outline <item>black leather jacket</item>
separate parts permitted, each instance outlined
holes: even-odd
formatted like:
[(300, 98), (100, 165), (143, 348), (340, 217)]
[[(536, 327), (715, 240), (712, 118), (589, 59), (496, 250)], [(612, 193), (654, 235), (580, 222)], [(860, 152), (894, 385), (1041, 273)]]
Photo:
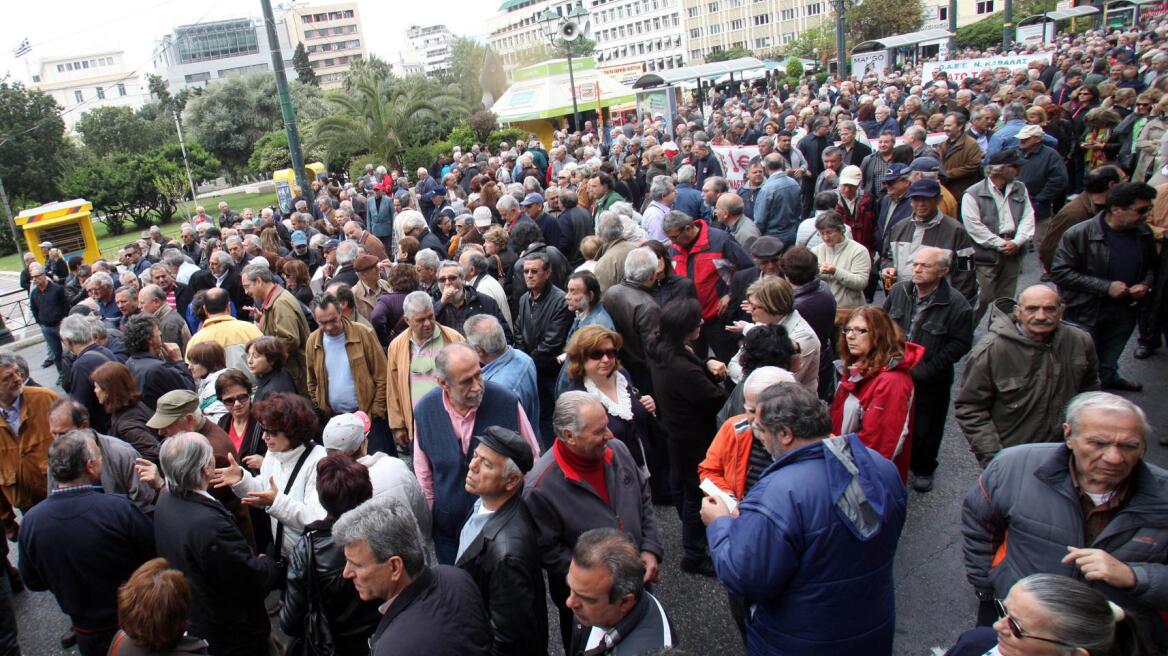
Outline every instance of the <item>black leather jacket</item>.
[[(1103, 212), (1088, 220), (1073, 226), (1065, 232), (1055, 255), (1050, 273), (1059, 290), (1066, 307), (1065, 320), (1089, 329), (1095, 325), (1108, 294), (1110, 281), (1107, 276), (1110, 253), (1103, 227)], [(1139, 282), (1153, 287), (1157, 258), (1153, 233), (1144, 223), (1138, 226), (1141, 257), (1141, 278)], [(1119, 302), (1130, 302), (1130, 297), (1124, 296)]]
[[(346, 560), (342, 548), (334, 544), (331, 533), (333, 520), (324, 520), (306, 525), (304, 535), (294, 548), (288, 559), (287, 586), (280, 615), (281, 627), (287, 635), (296, 637), (304, 634), (309, 610), (309, 595), (314, 586), (333, 636), (337, 654), (364, 654), (369, 652), (368, 640), (376, 628), (381, 618), (376, 601), (362, 601), (351, 582), (343, 578), (342, 574)], [(313, 548), (314, 569), (310, 572), (306, 571), (309, 556), (308, 549)]]
[(521, 496), (517, 493), (487, 521), (479, 535), (469, 545), (456, 564), (471, 575), (482, 594), (488, 614), (492, 638), (490, 653), (495, 656), (531, 656), (547, 654), (547, 615), (543, 577), (533, 521)]

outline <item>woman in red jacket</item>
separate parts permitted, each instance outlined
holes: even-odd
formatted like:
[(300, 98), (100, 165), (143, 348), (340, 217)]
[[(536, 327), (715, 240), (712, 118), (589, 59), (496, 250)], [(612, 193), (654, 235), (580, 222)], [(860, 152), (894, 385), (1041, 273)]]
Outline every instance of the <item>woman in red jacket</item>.
[(869, 306), (856, 309), (850, 316), (840, 337), (840, 350), (844, 367), (831, 409), (833, 433), (839, 435), (856, 432), (864, 444), (896, 463), (903, 480), (907, 481), (911, 443), (914, 389), (909, 370), (923, 358), (924, 348), (914, 343), (906, 342), (900, 329), (881, 308)]

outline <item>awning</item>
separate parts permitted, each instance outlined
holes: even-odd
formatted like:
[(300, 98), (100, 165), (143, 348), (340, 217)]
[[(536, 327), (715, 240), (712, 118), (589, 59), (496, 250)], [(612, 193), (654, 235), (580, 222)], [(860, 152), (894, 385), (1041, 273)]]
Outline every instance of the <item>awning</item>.
[(866, 41), (856, 45), (852, 50), (853, 54), (918, 45), (925, 42), (934, 41), (950, 38), (954, 34), (944, 29), (932, 29)]
[[(1045, 14), (1047, 20), (1055, 22), (1099, 13), (1099, 8), (1091, 5), (1084, 5), (1052, 11)], [(1021, 25), (1042, 22), (1044, 14), (1036, 14), (1023, 19), (1017, 24)], [(1161, 0), (1139, 0), (1142, 2), (1157, 2)]]
[[(515, 73), (515, 81), (491, 108), (500, 122), (504, 123), (553, 118), (572, 114), (572, 92), (567, 59), (558, 59), (519, 69)], [(598, 70), (592, 58), (573, 58), (572, 71), (575, 80), (577, 104), (581, 111), (595, 110), (597, 106), (597, 84), (600, 92), (599, 104), (603, 107), (624, 106), (635, 102), (635, 95), (631, 89)]]
[(720, 62), (712, 62), (695, 66), (656, 71), (642, 75), (632, 86), (637, 89), (668, 85), (688, 80), (718, 78), (724, 75), (738, 73), (749, 70), (763, 68), (767, 65), (760, 59), (752, 57), (746, 57)]

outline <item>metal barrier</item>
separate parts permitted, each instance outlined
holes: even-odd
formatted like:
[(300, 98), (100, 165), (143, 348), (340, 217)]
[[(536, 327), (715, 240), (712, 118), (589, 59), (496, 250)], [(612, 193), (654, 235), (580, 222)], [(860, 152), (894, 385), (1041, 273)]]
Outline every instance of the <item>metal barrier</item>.
[(9, 331), (18, 339), (29, 336), (39, 334), (39, 328), (31, 313), (28, 302), (28, 292), (18, 288), (0, 293), (0, 313)]

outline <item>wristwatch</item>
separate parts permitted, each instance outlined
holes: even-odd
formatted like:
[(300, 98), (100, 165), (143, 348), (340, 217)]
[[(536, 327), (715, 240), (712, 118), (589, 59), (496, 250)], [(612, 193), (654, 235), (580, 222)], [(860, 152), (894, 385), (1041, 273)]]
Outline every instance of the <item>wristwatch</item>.
[(989, 602), (994, 600), (994, 595), (993, 591), (987, 590), (976, 590), (975, 593), (977, 597), (980, 602)]

